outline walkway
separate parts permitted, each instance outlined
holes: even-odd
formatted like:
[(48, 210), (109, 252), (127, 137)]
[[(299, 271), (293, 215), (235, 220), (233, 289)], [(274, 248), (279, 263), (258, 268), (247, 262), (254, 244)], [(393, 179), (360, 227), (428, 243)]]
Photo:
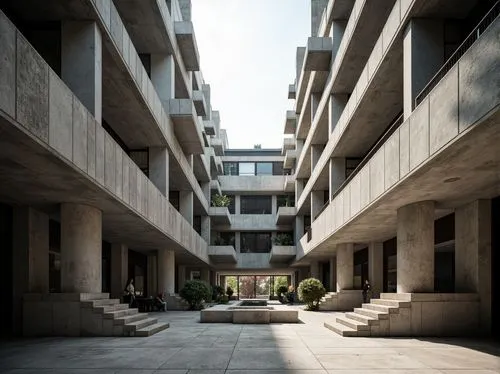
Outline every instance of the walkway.
[(268, 325), (199, 324), (199, 312), (170, 312), (157, 314), (161, 320), (169, 321), (171, 325), (169, 329), (149, 338), (48, 338), (18, 341), (0, 344), (0, 373), (19, 374), (49, 373), (64, 374), (183, 374), (204, 373), (209, 374), (230, 373), (234, 374), (327, 373), (346, 374), (363, 373), (396, 374), (467, 374), (471, 373), (484, 374), (500, 373), (500, 346), (485, 342), (460, 339), (396, 339), (374, 338), (343, 338), (321, 326), (325, 318), (334, 318), (335, 313), (317, 313), (300, 311), (302, 324)]

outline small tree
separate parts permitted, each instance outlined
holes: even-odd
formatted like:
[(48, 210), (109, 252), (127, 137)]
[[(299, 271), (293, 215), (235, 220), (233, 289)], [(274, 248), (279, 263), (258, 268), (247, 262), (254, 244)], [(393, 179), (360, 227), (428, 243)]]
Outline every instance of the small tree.
[(211, 203), (213, 207), (229, 207), (231, 203), (231, 199), (229, 196), (225, 195), (222, 195), (216, 194), (212, 196)]
[(199, 310), (203, 308), (203, 303), (211, 299), (211, 287), (205, 282), (198, 280), (191, 280), (186, 282), (185, 286), (181, 290), (179, 294), (189, 305), (191, 310)]
[(319, 310), (319, 303), (322, 297), (326, 294), (326, 290), (322, 284), (318, 279), (313, 278), (309, 278), (301, 281), (298, 288), (299, 298), (307, 304), (307, 310)]
[(232, 289), (229, 285), (226, 290), (226, 293), (229, 299), (231, 298), (234, 293), (233, 289)]

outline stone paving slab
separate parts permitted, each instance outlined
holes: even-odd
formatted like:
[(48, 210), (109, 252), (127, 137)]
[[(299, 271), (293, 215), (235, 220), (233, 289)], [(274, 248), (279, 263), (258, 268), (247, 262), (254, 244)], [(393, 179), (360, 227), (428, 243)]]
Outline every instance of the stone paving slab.
[(500, 374), (500, 345), (484, 340), (441, 338), (347, 338), (341, 337), (323, 327), (323, 321), (335, 318), (338, 312), (311, 312), (299, 311), (301, 324), (250, 325), (227, 325), (199, 323), (199, 312), (170, 312), (154, 313), (155, 318), (170, 323), (171, 328), (148, 338), (53, 338), (21, 339), (0, 343), (0, 374), (218, 374), (362, 374)]

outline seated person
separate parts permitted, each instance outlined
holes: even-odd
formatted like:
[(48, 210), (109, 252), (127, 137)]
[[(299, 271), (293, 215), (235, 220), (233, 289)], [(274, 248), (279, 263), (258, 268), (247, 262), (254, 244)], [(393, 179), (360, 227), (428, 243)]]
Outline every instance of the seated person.
[(157, 307), (159, 311), (163, 311), (166, 312), (166, 301), (163, 300), (163, 296), (161, 293), (157, 295), (154, 302), (155, 306)]

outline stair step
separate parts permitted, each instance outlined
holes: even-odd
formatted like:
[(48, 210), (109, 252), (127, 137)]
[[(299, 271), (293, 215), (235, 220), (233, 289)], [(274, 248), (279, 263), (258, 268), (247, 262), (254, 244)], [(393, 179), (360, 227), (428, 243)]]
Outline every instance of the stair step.
[(107, 313), (120, 310), (125, 310), (130, 309), (129, 306), (129, 304), (115, 304), (111, 305), (107, 305), (95, 307), (93, 308), (94, 312), (101, 313)]
[(369, 325), (362, 322), (357, 321), (350, 319), (346, 317), (337, 317), (336, 320), (337, 323), (341, 324), (356, 330), (357, 331), (369, 331)]
[(353, 312), (349, 312), (345, 314), (346, 318), (356, 321), (364, 323), (370, 326), (376, 325), (375, 326), (379, 325), (380, 322), (379, 322), (378, 318), (370, 317), (362, 314), (358, 314)]
[(331, 322), (324, 322), (324, 327), (344, 337), (370, 336), (369, 335), (369, 331), (358, 331), (349, 327), (337, 323), (333, 321), (329, 321)]
[[(149, 317), (136, 321), (131, 322), (124, 325), (124, 331), (133, 332), (146, 327), (157, 323), (157, 319), (155, 318), (147, 318)], [(147, 314), (144, 315), (147, 316)]]
[(407, 308), (411, 307), (411, 302), (405, 301), (392, 300), (384, 299), (375, 299), (371, 300), (372, 304), (389, 306), (399, 308)]
[(367, 309), (381, 312), (389, 314), (390, 313), (398, 313), (399, 309), (400, 308), (383, 305), (382, 305), (370, 303), (363, 303), (362, 306), (363, 309)]
[(366, 309), (362, 308), (355, 308), (354, 311), (355, 313), (369, 317), (375, 318), (380, 320), (387, 319), (389, 318), (389, 314), (387, 313), (375, 310)]
[(114, 318), (114, 325), (125, 325), (130, 324), (133, 322), (140, 321), (148, 318), (148, 315), (143, 313), (135, 313), (137, 314), (127, 315), (120, 317)]
[(118, 304), (120, 303), (120, 299), (97, 299), (95, 300), (89, 300), (81, 301), (81, 305), (84, 307), (93, 308), (102, 306), (106, 306)]
[(135, 331), (135, 336), (142, 337), (147, 337), (155, 334), (168, 328), (169, 328), (169, 324), (164, 322), (160, 322), (142, 328)]
[(134, 315), (138, 313), (138, 309), (136, 308), (126, 308), (128, 309), (123, 309), (110, 311), (103, 313), (103, 318), (108, 319), (114, 319), (126, 316), (129, 316)]

